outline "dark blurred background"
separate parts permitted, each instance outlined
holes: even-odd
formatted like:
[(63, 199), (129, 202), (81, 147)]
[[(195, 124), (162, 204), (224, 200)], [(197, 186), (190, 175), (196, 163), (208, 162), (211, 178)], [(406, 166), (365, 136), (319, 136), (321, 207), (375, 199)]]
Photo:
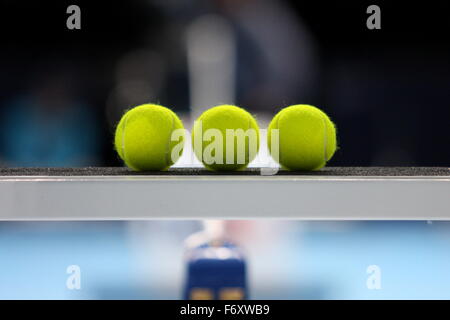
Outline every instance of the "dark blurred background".
[[(283, 106), (300, 103), (313, 104), (325, 110), (337, 124), (340, 149), (329, 165), (449, 166), (450, 161), (449, 136), (450, 102), (450, 74), (449, 57), (450, 5), (448, 1), (429, 1), (426, 6), (409, 1), (363, 1), (345, 2), (327, 1), (227, 0), (192, 1), (182, 0), (137, 0), (118, 3), (103, 1), (48, 1), (30, 2), (3, 0), (0, 5), (0, 161), (3, 166), (121, 166), (112, 146), (113, 127), (125, 109), (147, 102), (155, 102), (172, 108), (177, 112), (187, 112), (200, 98), (193, 97), (198, 74), (194, 72), (198, 55), (214, 64), (214, 48), (229, 53), (233, 65), (231, 94), (227, 95), (235, 103), (269, 119)], [(81, 30), (66, 29), (67, 7), (76, 3), (81, 9)], [(381, 30), (367, 30), (367, 6), (377, 4), (381, 9)], [(201, 40), (219, 34), (212, 49)]]

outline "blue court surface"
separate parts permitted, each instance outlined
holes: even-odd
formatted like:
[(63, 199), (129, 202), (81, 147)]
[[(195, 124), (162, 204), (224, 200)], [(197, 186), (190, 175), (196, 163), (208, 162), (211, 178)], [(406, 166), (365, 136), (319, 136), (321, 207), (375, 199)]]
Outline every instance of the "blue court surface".
[[(241, 243), (247, 254), (249, 298), (254, 299), (450, 299), (450, 223), (418, 221), (414, 222), (309, 222), (265, 221), (266, 228), (274, 225), (273, 236), (258, 235), (258, 228), (254, 233), (254, 239), (245, 238)], [(141, 222), (0, 222), (0, 299), (181, 299), (184, 279), (183, 240), (190, 234), (200, 229), (200, 223), (193, 221), (168, 221)], [(68, 290), (66, 283), (69, 276), (67, 268), (72, 265), (79, 265), (81, 289), (77, 290)], [(379, 270), (379, 288), (368, 288), (367, 281), (370, 276), (366, 268), (376, 265)]]

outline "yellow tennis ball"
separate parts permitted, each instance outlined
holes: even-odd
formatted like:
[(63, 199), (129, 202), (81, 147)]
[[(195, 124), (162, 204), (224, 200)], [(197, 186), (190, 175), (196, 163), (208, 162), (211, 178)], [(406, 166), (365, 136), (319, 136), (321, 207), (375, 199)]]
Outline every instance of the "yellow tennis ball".
[[(272, 119), (268, 129), (267, 141), (270, 152), (273, 158), (279, 162), (285, 168), (291, 170), (317, 170), (325, 166), (326, 162), (331, 159), (337, 147), (335, 127), (333, 123), (325, 113), (316, 107), (308, 105), (294, 105), (283, 109)], [(273, 129), (278, 129), (278, 140), (277, 134)]]
[(232, 105), (221, 105), (212, 108), (206, 111), (195, 121), (192, 133), (192, 142), (195, 155), (208, 169), (220, 171), (244, 169), (256, 156), (259, 149), (259, 130), (257, 122), (250, 113), (243, 109)]
[(115, 148), (121, 158), (128, 167), (136, 171), (157, 170), (165, 170), (178, 160), (182, 153), (184, 142), (184, 128), (181, 121), (174, 112), (165, 107), (153, 104), (145, 104), (133, 108), (125, 113), (117, 126), (115, 134)]

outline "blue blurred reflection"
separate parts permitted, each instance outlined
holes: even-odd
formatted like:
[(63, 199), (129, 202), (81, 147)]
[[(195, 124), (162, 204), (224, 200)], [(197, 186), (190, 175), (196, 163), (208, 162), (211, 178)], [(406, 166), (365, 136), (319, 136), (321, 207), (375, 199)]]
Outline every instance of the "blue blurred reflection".
[[(237, 222), (233, 237), (239, 240), (247, 253), (249, 269), (249, 293), (251, 299), (450, 299), (450, 263), (448, 223), (442, 222), (429, 223), (425, 222), (255, 222), (243, 221)], [(200, 223), (192, 221), (154, 222), (86, 222), (17, 223), (5, 222), (0, 224), (0, 299), (180, 299), (184, 274), (183, 257), (183, 240), (191, 233), (200, 230)], [(81, 290), (69, 290), (66, 286), (68, 275), (65, 270), (71, 265), (79, 265), (81, 270)], [(366, 271), (369, 265), (379, 266), (381, 273), (381, 290), (368, 290), (366, 283), (369, 275)], [(263, 232), (268, 228), (272, 229), (271, 233)]]

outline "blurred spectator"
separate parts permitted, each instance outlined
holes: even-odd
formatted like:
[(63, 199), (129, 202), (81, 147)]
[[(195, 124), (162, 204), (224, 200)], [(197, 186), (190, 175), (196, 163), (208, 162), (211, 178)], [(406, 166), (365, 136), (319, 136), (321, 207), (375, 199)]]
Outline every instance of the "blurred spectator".
[(301, 16), (297, 15), (287, 1), (265, 0), (216, 0), (219, 12), (231, 21), (236, 27), (238, 41), (237, 90), (238, 103), (253, 110), (273, 112), (281, 107), (301, 102), (311, 103), (317, 91), (317, 86), (319, 63), (316, 41)]
[[(162, 29), (160, 49), (167, 60), (166, 65), (170, 67), (169, 74), (178, 75), (171, 78), (166, 89), (171, 90), (167, 102), (176, 101), (184, 107), (189, 105), (189, 101), (181, 102), (176, 96), (180, 94), (185, 98), (180, 80), (189, 81), (188, 85), (191, 102), (199, 101), (192, 94), (199, 94), (195, 92), (196, 80), (209, 77), (206, 67), (216, 76), (203, 81), (210, 80), (220, 85), (225, 74), (232, 76), (234, 94), (228, 95), (230, 101), (219, 101), (215, 103), (235, 103), (251, 110), (272, 112), (280, 107), (301, 101), (310, 101), (316, 93), (319, 63), (315, 40), (302, 20), (285, 1), (265, 0), (215, 0), (213, 1), (196, 1), (188, 6), (186, 2), (166, 2), (154, 1), (162, 8), (169, 23)], [(194, 59), (203, 54), (208, 65), (193, 68), (189, 50), (193, 50)], [(229, 50), (233, 51), (226, 58), (230, 59), (229, 63), (224, 63), (216, 57), (224, 53), (219, 50)], [(226, 92), (228, 88), (213, 88), (218, 94), (218, 99), (222, 98), (221, 90)], [(220, 64), (233, 69), (231, 73), (226, 69), (216, 68)], [(208, 86), (197, 90), (201, 92), (212, 89)], [(179, 66), (183, 64), (190, 64), (189, 68)], [(178, 87), (174, 86), (171, 82), (178, 83)], [(191, 104), (191, 108), (199, 107)], [(228, 34), (230, 28), (232, 35)], [(202, 73), (197, 75), (192, 73)]]

